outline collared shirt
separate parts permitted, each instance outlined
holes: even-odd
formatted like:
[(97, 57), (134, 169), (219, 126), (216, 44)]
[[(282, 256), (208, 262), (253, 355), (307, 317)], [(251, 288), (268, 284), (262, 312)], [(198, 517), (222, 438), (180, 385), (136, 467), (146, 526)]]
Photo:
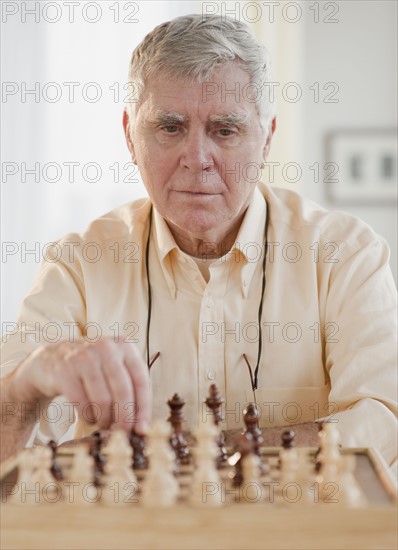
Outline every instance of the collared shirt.
[[(255, 398), (262, 412), (261, 427), (310, 422), (329, 415), (339, 428), (343, 446), (377, 446), (389, 463), (396, 459), (396, 292), (389, 264), (389, 252), (386, 243), (364, 223), (349, 214), (329, 211), (291, 191), (268, 187), (260, 183), (248, 208), (232, 249), (210, 264), (210, 279), (206, 283), (195, 261), (179, 249), (165, 221), (154, 208), (149, 242), (148, 275), (152, 291), (152, 308), (149, 339), (149, 355), (161, 352), (150, 372), (154, 398), (154, 417), (168, 417), (167, 400), (176, 392), (186, 400), (184, 411), (188, 429), (194, 426), (200, 417), (209, 413), (203, 405), (211, 384), (216, 384), (225, 400), (223, 429), (241, 428), (244, 405)], [(150, 200), (142, 199), (115, 210), (93, 222), (85, 233), (68, 235), (49, 251), (34, 286), (24, 301), (19, 318), (2, 351), (2, 374), (13, 370), (38, 344), (82, 337), (92, 342), (105, 335), (134, 343), (146, 358), (146, 330), (148, 315), (148, 289), (145, 257), (148, 239)], [(35, 436), (62, 439), (91, 432), (93, 427), (76, 421), (73, 410), (60, 395), (55, 399), (47, 419), (42, 417)], [(266, 280), (261, 327), (258, 322), (265, 240), (265, 221), (268, 216)], [(257, 389), (254, 397), (245, 353), (253, 370), (257, 360), (260, 330), (262, 337), (262, 350)]]

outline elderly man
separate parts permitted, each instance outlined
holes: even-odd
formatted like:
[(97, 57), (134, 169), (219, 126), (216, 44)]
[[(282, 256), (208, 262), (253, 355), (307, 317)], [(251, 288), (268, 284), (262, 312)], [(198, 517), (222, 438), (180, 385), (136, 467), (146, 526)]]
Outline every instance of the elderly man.
[[(35, 284), (23, 304), (17, 330), (8, 335), (3, 351), (3, 449), (6, 455), (31, 442), (53, 437), (60, 441), (89, 434), (95, 423), (104, 429), (114, 425), (144, 433), (152, 415), (166, 417), (167, 399), (176, 391), (185, 398), (187, 423), (192, 427), (205, 412), (202, 405), (210, 384), (215, 383), (225, 399), (223, 429), (240, 429), (244, 404), (255, 399), (262, 413), (261, 424), (268, 442), (277, 426), (296, 425), (303, 442), (315, 443), (316, 420), (325, 416), (337, 423), (344, 446), (377, 446), (390, 464), (396, 459), (395, 345), (395, 289), (388, 263), (389, 253), (385, 242), (360, 220), (342, 212), (330, 212), (290, 191), (271, 188), (259, 182), (275, 128), (273, 105), (268, 101), (267, 84), (271, 79), (268, 56), (242, 22), (195, 15), (181, 17), (156, 27), (133, 52), (129, 75), (133, 100), (124, 114), (123, 125), (132, 159), (138, 166), (149, 196), (115, 210), (94, 221), (85, 233), (68, 235), (49, 252)], [(89, 247), (101, 251), (94, 262)]]

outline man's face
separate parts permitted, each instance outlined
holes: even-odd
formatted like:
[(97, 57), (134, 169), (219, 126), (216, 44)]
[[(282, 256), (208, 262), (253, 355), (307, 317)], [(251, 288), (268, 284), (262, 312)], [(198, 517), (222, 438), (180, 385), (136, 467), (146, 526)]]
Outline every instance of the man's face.
[(199, 238), (217, 233), (228, 233), (245, 210), (249, 203), (260, 174), (260, 167), (268, 150), (267, 137), (260, 125), (255, 103), (249, 101), (244, 86), (250, 82), (248, 74), (232, 62), (214, 71), (208, 83), (188, 83), (184, 81), (171, 81), (164, 77), (150, 77), (145, 87), (130, 140), (127, 117), (125, 123), (130, 151), (140, 170), (144, 184), (153, 203), (159, 212), (168, 222), (172, 229), (181, 230)]

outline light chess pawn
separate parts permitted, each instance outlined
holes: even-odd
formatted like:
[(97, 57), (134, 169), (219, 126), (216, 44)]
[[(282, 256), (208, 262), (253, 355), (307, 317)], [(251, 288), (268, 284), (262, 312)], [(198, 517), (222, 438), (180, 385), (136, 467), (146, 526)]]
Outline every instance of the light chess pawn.
[(73, 482), (78, 483), (78, 487), (72, 486), (73, 492), (70, 492), (66, 499), (66, 501), (71, 504), (76, 504), (85, 505), (94, 504), (98, 498), (98, 492), (93, 480), (94, 462), (93, 457), (89, 454), (88, 449), (84, 446), (80, 446), (75, 449), (72, 467), (70, 474), (70, 478)]
[(132, 450), (127, 436), (125, 432), (121, 430), (113, 430), (107, 447), (108, 456), (105, 468), (104, 484), (102, 496), (102, 501), (106, 504), (112, 506), (126, 506), (138, 501), (136, 495), (138, 488), (138, 484), (137, 479), (131, 467), (132, 461)]
[(204, 422), (200, 424), (195, 433), (197, 444), (195, 455), (196, 469), (193, 476), (192, 486), (190, 498), (190, 502), (197, 506), (220, 507), (223, 503), (223, 489), (219, 475), (216, 466), (216, 462), (219, 452), (217, 441), (219, 430), (217, 426), (209, 422)]
[(250, 503), (259, 502), (262, 497), (262, 487), (260, 482), (261, 464), (259, 456), (253, 453), (250, 453), (242, 459), (242, 467), (243, 481), (240, 487), (240, 492), (242, 500)]
[(158, 420), (151, 425), (148, 435), (149, 468), (142, 491), (142, 504), (147, 507), (168, 507), (173, 505), (176, 501), (179, 491), (179, 485), (174, 475), (175, 463), (175, 454), (171, 448), (169, 442), (171, 431), (170, 425), (166, 421)]

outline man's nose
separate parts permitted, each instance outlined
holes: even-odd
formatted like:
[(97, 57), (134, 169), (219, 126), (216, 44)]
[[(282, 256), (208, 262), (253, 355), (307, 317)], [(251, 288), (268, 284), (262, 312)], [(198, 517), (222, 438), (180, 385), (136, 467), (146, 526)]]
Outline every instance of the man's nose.
[(183, 168), (196, 172), (208, 169), (214, 167), (213, 153), (213, 149), (211, 140), (204, 131), (196, 130), (198, 131), (189, 131), (182, 144), (182, 150), (180, 163)]

